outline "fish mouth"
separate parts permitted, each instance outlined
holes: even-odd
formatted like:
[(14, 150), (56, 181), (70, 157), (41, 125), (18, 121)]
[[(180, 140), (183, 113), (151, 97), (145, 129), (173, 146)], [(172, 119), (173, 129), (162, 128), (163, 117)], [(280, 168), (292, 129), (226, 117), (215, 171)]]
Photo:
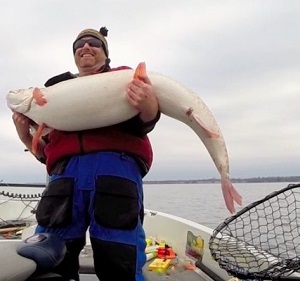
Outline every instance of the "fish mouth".
[(33, 98), (26, 97), (24, 90), (12, 90), (11, 92), (10, 90), (6, 97), (8, 107), (12, 110), (23, 114), (29, 111), (32, 99)]

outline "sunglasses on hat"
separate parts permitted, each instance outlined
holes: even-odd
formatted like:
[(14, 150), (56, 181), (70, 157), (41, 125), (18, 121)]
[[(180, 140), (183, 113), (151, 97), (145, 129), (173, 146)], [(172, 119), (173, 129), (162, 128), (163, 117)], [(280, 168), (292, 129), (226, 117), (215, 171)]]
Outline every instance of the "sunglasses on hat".
[(82, 48), (86, 43), (91, 47), (101, 48), (103, 45), (102, 41), (100, 39), (94, 38), (90, 38), (92, 39), (80, 39), (75, 42), (73, 46), (74, 54), (75, 52), (78, 48)]

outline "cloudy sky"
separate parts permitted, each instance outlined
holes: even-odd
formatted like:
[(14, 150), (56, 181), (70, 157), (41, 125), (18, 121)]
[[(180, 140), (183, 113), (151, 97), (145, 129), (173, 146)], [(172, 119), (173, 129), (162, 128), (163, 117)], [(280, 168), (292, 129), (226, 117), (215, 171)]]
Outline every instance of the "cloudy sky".
[[(97, 1), (25, 0), (1, 1), (0, 33), (1, 37), (0, 51), (1, 81), (0, 124), (1, 128), (0, 145), (1, 152), (0, 179), (6, 182), (42, 182), (45, 178), (44, 166), (35, 160), (32, 155), (24, 152), (24, 147), (18, 138), (11, 117), (11, 113), (6, 104), (6, 94), (11, 90), (42, 85), (50, 77), (66, 71), (76, 72), (72, 51), (72, 42), (81, 29), (107, 27), (111, 66), (127, 65), (134, 67), (141, 61), (145, 61), (149, 70), (169, 76), (186, 86), (199, 95), (213, 113), (223, 133), (229, 152), (231, 177), (282, 176), (299, 175), (300, 138), (300, 38), (299, 34), (300, 18), (300, 1), (294, 0), (246, 0), (225, 1), (209, 0), (117, 1), (111, 0)], [(155, 154), (152, 169), (145, 179), (152, 180), (175, 179), (197, 179), (219, 177), (216, 169), (204, 146), (191, 129), (177, 120), (163, 116), (150, 136)]]

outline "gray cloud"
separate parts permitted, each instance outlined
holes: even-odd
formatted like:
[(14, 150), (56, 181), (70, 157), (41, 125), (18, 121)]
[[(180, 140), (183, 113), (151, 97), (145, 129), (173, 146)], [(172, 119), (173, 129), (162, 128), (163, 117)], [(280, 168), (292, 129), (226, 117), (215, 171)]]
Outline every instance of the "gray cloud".
[[(141, 61), (146, 61), (149, 70), (162, 73), (179, 81), (198, 94), (209, 107), (218, 121), (225, 138), (229, 154), (232, 177), (284, 175), (298, 175), (298, 155), (300, 150), (299, 137), (299, 125), (300, 83), (298, 78), (300, 69), (300, 38), (298, 34), (300, 4), (297, 0), (233, 1), (190, 1), (188, 5), (184, 2), (164, 0), (158, 3), (154, 1), (86, 1), (83, 6), (82, 1), (63, 2), (55, 0), (32, 1), (11, 0), (3, 3), (0, 29), (2, 40), (0, 47), (1, 78), (0, 89), (1, 96), (0, 111), (1, 136), (0, 140), (1, 154), (0, 179), (7, 181), (44, 181), (44, 167), (23, 150), (12, 123), (10, 110), (6, 106), (5, 95), (9, 90), (42, 85), (49, 77), (68, 70), (76, 72), (71, 50), (72, 42), (80, 30), (89, 27), (98, 28), (106, 24), (109, 30), (108, 42), (113, 66), (126, 65), (134, 67)], [(163, 116), (155, 130), (150, 134), (155, 154), (153, 167), (146, 179), (190, 179), (219, 177), (215, 167), (203, 145), (192, 130), (185, 125)]]

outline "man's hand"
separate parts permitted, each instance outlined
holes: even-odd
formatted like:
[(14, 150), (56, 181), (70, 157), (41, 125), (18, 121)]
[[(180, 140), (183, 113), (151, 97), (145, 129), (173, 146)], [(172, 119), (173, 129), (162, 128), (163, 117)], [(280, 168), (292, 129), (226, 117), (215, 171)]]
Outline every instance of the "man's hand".
[(127, 98), (129, 102), (136, 110), (140, 112), (140, 117), (142, 121), (147, 122), (151, 121), (156, 117), (159, 107), (157, 99), (155, 95), (153, 86), (148, 76), (143, 77), (139, 77), (134, 79), (128, 84), (127, 91)]
[(30, 126), (32, 121), (27, 117), (24, 115), (20, 113), (14, 112), (12, 116), (16, 129), (17, 132), (20, 139), (26, 146), (31, 145), (31, 142), (32, 138), (30, 134)]
[(38, 125), (30, 119), (24, 115), (16, 112), (14, 112), (12, 116), (16, 129), (17, 132), (20, 139), (24, 144), (29, 151), (37, 157), (44, 157), (44, 153), (43, 150), (45, 145), (44, 141), (40, 140), (39, 143), (39, 148), (37, 152), (35, 153), (32, 152), (32, 143), (33, 137), (30, 131), (31, 126), (32, 127), (36, 129), (37, 129)]

